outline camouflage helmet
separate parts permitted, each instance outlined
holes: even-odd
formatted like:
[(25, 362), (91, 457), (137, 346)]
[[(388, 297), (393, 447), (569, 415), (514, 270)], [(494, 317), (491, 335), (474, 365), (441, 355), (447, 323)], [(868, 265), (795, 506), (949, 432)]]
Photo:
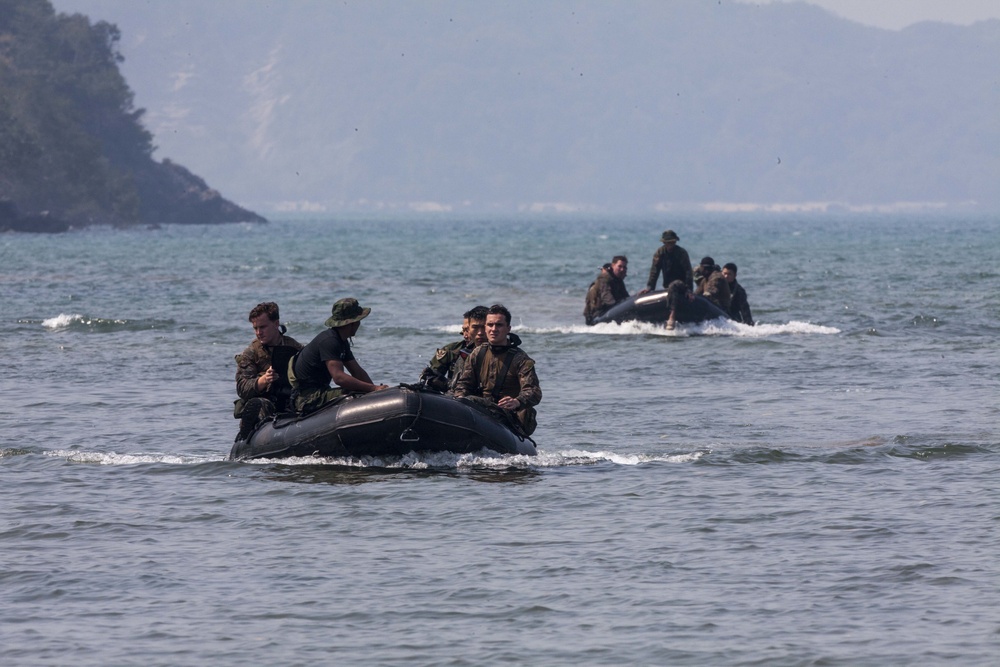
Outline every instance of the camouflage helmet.
[(666, 243), (671, 241), (675, 242), (679, 241), (678, 235), (672, 230), (667, 229), (661, 236), (661, 242)]
[(371, 310), (370, 308), (362, 308), (357, 300), (353, 298), (344, 298), (337, 301), (332, 307), (332, 316), (325, 321), (325, 326), (329, 328), (334, 328), (348, 325), (361, 320), (368, 316)]

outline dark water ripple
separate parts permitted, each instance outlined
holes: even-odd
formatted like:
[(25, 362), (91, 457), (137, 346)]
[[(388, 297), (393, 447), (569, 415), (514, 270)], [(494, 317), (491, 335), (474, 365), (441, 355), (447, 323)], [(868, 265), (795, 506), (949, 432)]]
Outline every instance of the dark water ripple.
[[(634, 659), (751, 664), (736, 655), (780, 664), (869, 662), (875, 646), (891, 662), (903, 654), (926, 661), (947, 653), (944, 646), (915, 654), (912, 647), (927, 643), (920, 628), (946, 621), (964, 633), (985, 622), (967, 620), (961, 605), (940, 605), (933, 616), (904, 620), (912, 606), (948, 587), (981, 597), (996, 569), (976, 552), (998, 546), (986, 501), (965, 509), (966, 520), (986, 510), (987, 522), (966, 522), (974, 547), (952, 544), (945, 528), (964, 499), (945, 496), (913, 508), (908, 490), (921, 476), (883, 466), (854, 473), (855, 467), (797, 460), (761, 466), (734, 459), (730, 466), (562, 467), (518, 473), (351, 470), (277, 464), (251, 466), (219, 462), (88, 464), (57, 457), (60, 479), (77, 489), (71, 503), (22, 499), (15, 510), (30, 520), (0, 540), (28, 545), (42, 556), (5, 572), (11, 602), (35, 628), (87, 613), (89, 628), (64, 630), (52, 647), (87, 646), (96, 635), (124, 648), (99, 654), (113, 664), (181, 640), (199, 642), (199, 659), (247, 659), (261, 649), (300, 662), (318, 654), (362, 662), (390, 625), (401, 629), (378, 662), (448, 661), (457, 642), (474, 646), (478, 662), (499, 662), (499, 654), (524, 659), (523, 636), (578, 636), (572, 646), (542, 642), (529, 650), (542, 662), (574, 660), (608, 664)], [(880, 489), (878, 508), (856, 489), (873, 484)], [(978, 461), (956, 473), (975, 482)], [(775, 622), (795, 633), (775, 643)], [(186, 652), (173, 650), (163, 664), (185, 658)], [(47, 540), (63, 546), (37, 552)], [(141, 496), (130, 478), (143, 477)], [(651, 638), (670, 636), (669, 646)]]

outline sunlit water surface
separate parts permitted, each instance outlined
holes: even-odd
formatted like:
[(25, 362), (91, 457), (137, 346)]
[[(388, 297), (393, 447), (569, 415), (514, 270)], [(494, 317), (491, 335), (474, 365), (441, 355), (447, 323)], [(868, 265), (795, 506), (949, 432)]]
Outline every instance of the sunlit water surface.
[[(250, 225), (0, 236), (0, 276), (5, 314), (0, 320), (3, 505), (0, 616), (0, 662), (11, 665), (350, 664), (995, 665), (1000, 651), (1000, 446), (997, 395), (1000, 234), (993, 220), (888, 218), (496, 219), (447, 218), (302, 220)], [(333, 300), (352, 295), (373, 310), (354, 342), (358, 359), (379, 383), (413, 382), (437, 346), (457, 339), (460, 314), (475, 304), (505, 303), (542, 379), (537, 458), (414, 454), (393, 460), (297, 459), (264, 463), (226, 462), (233, 435), (234, 357), (252, 339), (246, 313), (261, 300), (278, 300), (290, 334), (304, 342), (320, 331)], [(717, 322), (670, 331), (648, 325), (582, 325), (583, 294), (600, 264), (623, 252), (630, 257), (629, 290), (642, 287), (660, 232), (672, 226), (695, 261), (703, 255), (737, 263), (759, 326)]]

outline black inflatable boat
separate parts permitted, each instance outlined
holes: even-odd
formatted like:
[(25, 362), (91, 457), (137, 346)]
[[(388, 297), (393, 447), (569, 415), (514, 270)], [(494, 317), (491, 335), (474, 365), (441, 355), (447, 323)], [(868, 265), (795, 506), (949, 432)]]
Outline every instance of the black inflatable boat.
[[(640, 321), (658, 324), (665, 324), (669, 316), (667, 308), (668, 290), (657, 290), (644, 294), (630, 297), (618, 303), (600, 316), (594, 318), (593, 323), (620, 323), (626, 321)], [(720, 318), (728, 319), (728, 315), (716, 305), (701, 295), (695, 295), (694, 301), (676, 314), (676, 321), (680, 323), (693, 323)]]
[(238, 439), (231, 450), (230, 459), (237, 460), (317, 455), (323, 457), (397, 456), (412, 452), (440, 452), (471, 453), (487, 449), (503, 454), (536, 455), (536, 449), (533, 440), (515, 432), (483, 406), (415, 386), (404, 385), (372, 393), (346, 397), (304, 417), (281, 415), (258, 424), (247, 439)]

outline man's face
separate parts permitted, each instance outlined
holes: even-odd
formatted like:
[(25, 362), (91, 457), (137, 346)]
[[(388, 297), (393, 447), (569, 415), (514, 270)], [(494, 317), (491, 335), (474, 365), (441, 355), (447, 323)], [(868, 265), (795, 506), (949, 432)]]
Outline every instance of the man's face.
[(664, 242), (664, 244), (668, 250), (672, 250), (674, 246), (676, 246), (677, 241), (671, 240)]
[(728, 283), (733, 283), (736, 278), (736, 273), (727, 268), (723, 268), (722, 272)]
[(251, 320), (251, 323), (257, 339), (264, 345), (271, 346), (278, 345), (281, 341), (281, 336), (278, 320), (271, 320), (267, 314), (264, 313)]
[(626, 277), (627, 273), (627, 262), (620, 260), (612, 264), (612, 272), (615, 277), (622, 280)]
[(486, 320), (469, 320), (469, 328), (466, 340), (474, 347), (487, 342), (486, 325)]
[(506, 345), (508, 335), (511, 329), (502, 313), (490, 314), (487, 315), (485, 325), (488, 342), (492, 345)]
[(461, 330), (464, 339), (467, 344), (471, 342), (470, 335), (470, 321), (468, 318), (464, 318), (462, 323)]

